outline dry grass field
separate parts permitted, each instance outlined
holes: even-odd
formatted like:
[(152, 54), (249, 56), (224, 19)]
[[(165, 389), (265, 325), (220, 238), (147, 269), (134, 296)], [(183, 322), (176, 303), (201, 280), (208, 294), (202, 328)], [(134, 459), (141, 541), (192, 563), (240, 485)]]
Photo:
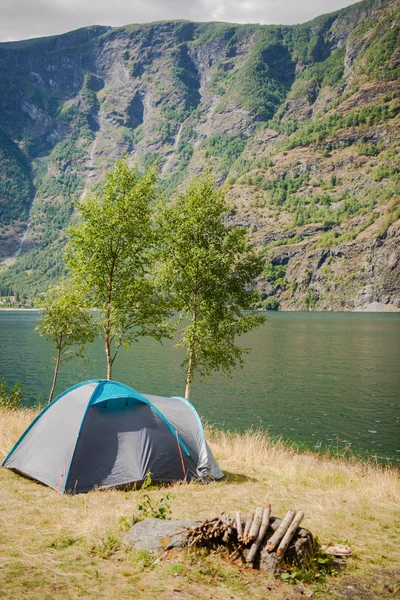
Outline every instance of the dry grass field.
[[(301, 574), (293, 585), (228, 561), (227, 556), (207, 555), (196, 551), (173, 554), (161, 562), (144, 552), (137, 552), (121, 547), (120, 542), (135, 517), (139, 517), (137, 491), (108, 490), (73, 496), (61, 496), (51, 489), (4, 469), (0, 469), (0, 598), (11, 599), (59, 600), (84, 598), (199, 599), (292, 599), (304, 597), (358, 600), (377, 600), (400, 597), (400, 487), (398, 470), (349, 459), (297, 452), (281, 444), (272, 442), (260, 432), (251, 432), (241, 435), (209, 430), (208, 435), (211, 447), (226, 476), (224, 480), (207, 485), (193, 484), (154, 489), (148, 492), (155, 506), (168, 492), (172, 518), (185, 518), (214, 516), (222, 511), (233, 515), (237, 509), (245, 514), (260, 505), (267, 496), (272, 506), (272, 514), (282, 517), (289, 508), (303, 509), (306, 514), (303, 526), (311, 530), (321, 542), (347, 543), (354, 552), (344, 572), (301, 582)], [(0, 461), (35, 415), (33, 411), (0, 411)]]

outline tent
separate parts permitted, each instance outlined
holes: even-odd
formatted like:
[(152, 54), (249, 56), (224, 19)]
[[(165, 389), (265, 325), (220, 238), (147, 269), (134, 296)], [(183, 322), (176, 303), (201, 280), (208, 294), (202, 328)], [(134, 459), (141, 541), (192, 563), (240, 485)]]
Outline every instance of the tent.
[(198, 478), (205, 479), (209, 477), (219, 479), (223, 476), (206, 442), (202, 425), (198, 414), (193, 406), (183, 398), (170, 398), (140, 394), (126, 385), (111, 380), (91, 380), (76, 385), (60, 395), (40, 413), (23, 434), (3, 462), (2, 466), (16, 470), (61, 492), (78, 493), (144, 481), (149, 471), (153, 481), (168, 482)]

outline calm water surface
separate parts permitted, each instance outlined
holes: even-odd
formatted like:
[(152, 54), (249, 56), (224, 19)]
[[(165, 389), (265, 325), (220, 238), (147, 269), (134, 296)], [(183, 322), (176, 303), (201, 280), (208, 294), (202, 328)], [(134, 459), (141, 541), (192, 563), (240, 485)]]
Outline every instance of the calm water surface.
[[(236, 371), (232, 380), (216, 375), (205, 382), (197, 381), (193, 386), (191, 399), (202, 416), (221, 427), (243, 430), (250, 426), (263, 427), (276, 437), (280, 436), (303, 447), (324, 449), (330, 446), (341, 449), (349, 445), (354, 452), (400, 463), (400, 314), (324, 313), (271, 313), (268, 324), (243, 337), (244, 345), (253, 349), (245, 360), (245, 367)], [(26, 389), (26, 400), (28, 404), (44, 403), (51, 385), (52, 367), (50, 362), (52, 347), (33, 330), (39, 318), (37, 312), (0, 311), (0, 376), (12, 383), (19, 380)], [(122, 350), (115, 364), (113, 377), (144, 393), (172, 396), (184, 394), (184, 374), (180, 367), (182, 353), (174, 348), (170, 341), (162, 345), (145, 338), (127, 351)], [(75, 360), (63, 366), (58, 379), (57, 393), (82, 380), (105, 377), (105, 361), (101, 341), (88, 349), (89, 365)]]

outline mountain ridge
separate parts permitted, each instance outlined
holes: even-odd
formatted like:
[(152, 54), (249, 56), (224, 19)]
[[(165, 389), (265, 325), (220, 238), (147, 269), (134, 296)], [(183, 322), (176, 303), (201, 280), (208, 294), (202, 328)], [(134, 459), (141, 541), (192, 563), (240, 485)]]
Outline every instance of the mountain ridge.
[[(398, 204), (399, 170), (397, 152), (399, 116), (399, 1), (366, 0), (297, 26), (170, 21), (112, 28), (97, 25), (59, 36), (38, 39), (29, 46), (9, 46), (15, 42), (0, 43), (0, 209), (0, 253), (7, 260), (0, 277), (0, 297), (10, 292), (36, 296), (63, 273), (62, 250), (68, 225), (74, 217), (71, 198), (96, 185), (119, 156), (128, 155), (145, 167), (157, 161), (164, 191), (168, 195), (189, 178), (210, 167), (220, 184), (225, 184), (235, 206), (226, 220), (247, 228), (265, 257), (265, 271), (257, 284), (260, 308), (279, 302), (286, 309), (352, 310), (368, 300), (399, 306)], [(14, 260), (29, 221), (30, 225), (19, 256)]]

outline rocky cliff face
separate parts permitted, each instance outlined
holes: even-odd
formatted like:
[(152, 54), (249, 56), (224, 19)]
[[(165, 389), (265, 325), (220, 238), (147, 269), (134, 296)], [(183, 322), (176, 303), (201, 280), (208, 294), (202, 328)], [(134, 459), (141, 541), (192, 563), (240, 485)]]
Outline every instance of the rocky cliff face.
[(171, 22), (113, 28), (101, 27), (87, 28), (61, 36), (0, 45), (0, 251), (4, 261), (0, 281), (0, 296), (17, 291), (35, 296), (62, 273), (62, 248), (73, 213), (72, 197), (80, 195), (99, 182), (118, 157), (127, 155), (145, 167), (157, 162), (165, 194), (172, 193), (182, 182), (208, 168), (214, 172), (218, 182), (227, 186), (233, 207), (226, 220), (247, 228), (265, 258), (265, 272), (257, 283), (260, 307), (278, 303), (289, 309), (353, 309), (373, 301), (400, 306), (399, 273), (399, 175), (398, 142), (400, 101), (399, 86), (399, 1), (365, 0), (346, 9), (296, 27)]

